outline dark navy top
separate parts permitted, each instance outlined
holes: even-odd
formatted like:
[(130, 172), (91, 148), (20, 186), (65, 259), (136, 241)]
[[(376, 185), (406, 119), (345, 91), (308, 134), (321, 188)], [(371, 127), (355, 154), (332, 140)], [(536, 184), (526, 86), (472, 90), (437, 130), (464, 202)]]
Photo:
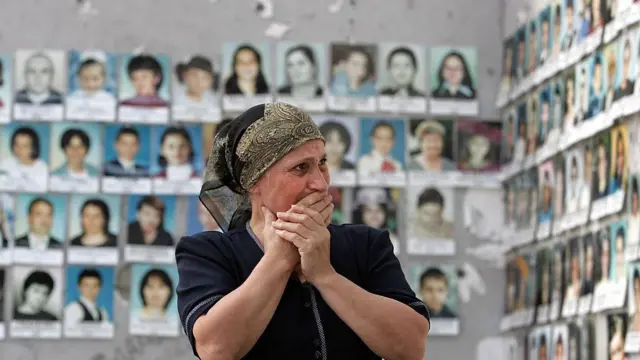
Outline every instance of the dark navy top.
[[(244, 359), (353, 359), (364, 360), (381, 358), (368, 348), (355, 332), (348, 327), (325, 302), (318, 291), (309, 283), (302, 283), (293, 277), (288, 282), (279, 304), (270, 322), (257, 342)], [(183, 328), (197, 357), (192, 330), (196, 319), (207, 312), (221, 298), (241, 285), (248, 277), (263, 256), (263, 251), (245, 227), (225, 233), (204, 232), (182, 238), (175, 249), (179, 278), (177, 289), (178, 308)], [(415, 295), (406, 280), (400, 264), (394, 253), (388, 232), (361, 225), (329, 225), (331, 236), (331, 263), (337, 272), (369, 292), (394, 299), (406, 304), (429, 320), (428, 309)]]

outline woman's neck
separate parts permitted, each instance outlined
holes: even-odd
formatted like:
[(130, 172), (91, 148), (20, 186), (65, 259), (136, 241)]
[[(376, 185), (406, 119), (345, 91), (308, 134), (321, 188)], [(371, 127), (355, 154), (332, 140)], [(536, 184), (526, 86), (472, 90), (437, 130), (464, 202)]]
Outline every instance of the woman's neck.
[(39, 309), (36, 308), (27, 303), (23, 304), (19, 307), (19, 312), (25, 314), (35, 314), (39, 312)]
[(241, 80), (239, 79), (237, 83), (241, 91), (245, 94), (247, 94), (252, 95), (256, 93), (256, 86), (255, 81), (249, 80)]
[(99, 246), (104, 244), (107, 240), (107, 236), (103, 233), (96, 233), (92, 234), (86, 233), (82, 235), (81, 241), (82, 245), (89, 246)]
[(360, 89), (362, 83), (363, 82), (356, 79), (350, 78), (349, 79), (349, 86), (350, 90), (356, 91)]
[(145, 306), (142, 311), (143, 311), (144, 314), (150, 316), (164, 316), (165, 314), (165, 310), (163, 309), (153, 307)]
[(70, 172), (75, 173), (80, 173), (84, 172), (84, 164), (81, 162), (76, 164), (70, 163), (68, 163), (68, 168)]

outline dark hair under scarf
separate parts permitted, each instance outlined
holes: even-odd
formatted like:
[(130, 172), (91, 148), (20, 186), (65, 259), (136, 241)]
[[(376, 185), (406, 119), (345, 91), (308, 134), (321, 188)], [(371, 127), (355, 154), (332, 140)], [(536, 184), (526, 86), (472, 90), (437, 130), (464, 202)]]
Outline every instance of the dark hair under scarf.
[(251, 208), (248, 191), (270, 167), (291, 151), (311, 140), (324, 140), (317, 126), (307, 113), (294, 106), (283, 103), (268, 103), (254, 106), (221, 128), (216, 135), (206, 169), (204, 181), (199, 198), (214, 218), (220, 227), (225, 232), (244, 225), (251, 218)]

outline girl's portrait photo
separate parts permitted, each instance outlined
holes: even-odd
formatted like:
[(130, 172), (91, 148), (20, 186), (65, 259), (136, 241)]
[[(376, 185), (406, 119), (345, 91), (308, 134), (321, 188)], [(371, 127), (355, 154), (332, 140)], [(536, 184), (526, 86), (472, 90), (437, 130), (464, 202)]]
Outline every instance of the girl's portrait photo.
[(355, 165), (357, 160), (360, 136), (357, 118), (338, 116), (315, 116), (314, 120), (319, 127), (321, 133), (325, 140), (326, 163), (331, 173), (332, 184), (339, 186), (351, 186), (355, 185), (356, 179)]
[(0, 140), (0, 190), (9, 191), (24, 191), (42, 193), (48, 191), (49, 169), (49, 157), (50, 125), (45, 123), (28, 123), (12, 122), (2, 127), (2, 136)]
[(79, 51), (73, 50), (68, 53), (69, 79), (69, 87), (66, 102), (66, 119), (71, 120), (85, 121), (90, 119), (100, 121), (115, 121), (116, 117), (118, 68), (117, 63), (117, 56), (101, 51)]
[(173, 66), (173, 84), (172, 115), (174, 120), (206, 122), (216, 122), (220, 120), (221, 113), (217, 91), (219, 86), (219, 75), (213, 59), (209, 57), (198, 54), (194, 54), (185, 58)]
[(255, 104), (267, 102), (271, 100), (271, 76), (270, 72), (271, 66), (271, 60), (269, 44), (265, 43), (257, 44), (241, 43), (243, 44), (231, 43), (225, 43), (223, 46), (223, 85), (224, 89), (223, 108), (229, 111), (241, 111)]
[(376, 73), (377, 53), (375, 45), (358, 44), (354, 45), (346, 44), (331, 44), (331, 71), (330, 84), (331, 94), (338, 97), (370, 97), (377, 95), (376, 84)]
[(453, 48), (443, 47), (431, 48), (430, 65), (430, 82), (431, 90), (430, 113), (436, 115), (458, 114), (463, 115), (477, 115), (477, 92), (478, 86), (477, 69), (478, 68), (476, 48), (466, 47)]
[(353, 205), (352, 222), (356, 224), (364, 224), (379, 229), (389, 230), (391, 241), (394, 247), (396, 254), (399, 248), (398, 235), (397, 237), (398, 227), (396, 215), (398, 201), (400, 198), (400, 189), (368, 187), (355, 188)]
[[(174, 125), (163, 127), (156, 127), (152, 129), (153, 149), (152, 153), (157, 155), (153, 160), (152, 171), (156, 192), (167, 193), (172, 193), (184, 191), (190, 193), (194, 191), (196, 184), (199, 191), (201, 180), (201, 175), (203, 164), (201, 153), (201, 127), (197, 125)], [(175, 183), (190, 184), (187, 189), (173, 189)]]

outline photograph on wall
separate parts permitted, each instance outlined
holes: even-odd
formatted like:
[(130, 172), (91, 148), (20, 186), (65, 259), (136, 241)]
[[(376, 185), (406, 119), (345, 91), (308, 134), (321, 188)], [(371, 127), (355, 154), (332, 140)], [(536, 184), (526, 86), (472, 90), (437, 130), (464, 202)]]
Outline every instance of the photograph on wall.
[(629, 133), (626, 124), (621, 124), (611, 129), (611, 158), (610, 179), (609, 188), (610, 186), (609, 196), (611, 200), (607, 207), (612, 211), (617, 212), (623, 209), (628, 183), (629, 154), (628, 150), (629, 146), (628, 142), (629, 138)]
[(152, 193), (152, 182), (150, 178), (151, 148), (151, 127), (143, 125), (122, 125), (110, 124), (105, 126), (105, 132), (101, 186), (102, 192), (121, 194), (125, 193), (142, 194)]
[(538, 226), (538, 208), (539, 198), (537, 184), (537, 169), (533, 169), (522, 174), (518, 179), (516, 183), (516, 232), (514, 237), (518, 239), (518, 243), (526, 244), (534, 240), (536, 231)]
[(224, 112), (241, 112), (255, 105), (264, 103), (271, 102), (271, 63), (270, 48), (268, 43), (253, 44), (245, 43), (224, 43), (223, 48), (223, 83), (221, 84), (224, 88), (223, 103)]
[(577, 313), (579, 301), (583, 284), (582, 280), (583, 266), (583, 257), (581, 251), (581, 247), (582, 243), (580, 237), (575, 237), (570, 239), (565, 249), (565, 253), (564, 257), (565, 261), (565, 282), (564, 299), (562, 311), (562, 317), (572, 317)]
[(526, 100), (526, 131), (525, 152), (526, 156), (524, 165), (525, 169), (535, 165), (537, 147), (539, 127), (539, 95), (537, 92), (533, 92)]
[(569, 329), (568, 324), (564, 323), (562, 324), (558, 324), (552, 327), (551, 331), (552, 337), (552, 342), (550, 352), (550, 358), (557, 360), (569, 360), (569, 352), (570, 348), (569, 343)]
[(514, 140), (513, 162), (515, 164), (515, 171), (519, 171), (524, 162), (531, 161), (527, 153), (527, 135), (528, 130), (527, 117), (527, 111), (526, 101), (524, 101), (515, 105), (515, 114), (516, 122)]
[(566, 142), (566, 137), (577, 124), (579, 116), (581, 116), (581, 110), (578, 106), (576, 99), (577, 99), (576, 92), (580, 90), (576, 86), (576, 79), (575, 70), (572, 68), (560, 75), (560, 80), (563, 84), (564, 90), (562, 97), (563, 112), (562, 113), (561, 118), (556, 119), (559, 129), (563, 136), (558, 139), (558, 147), (562, 147)]
[(15, 228), (15, 240), (13, 254), (13, 262), (20, 264), (47, 265), (62, 265), (64, 257), (64, 243), (66, 239), (67, 219), (68, 219), (66, 206), (68, 201), (68, 196), (60, 194), (31, 194), (21, 193), (17, 197)]
[(13, 56), (9, 55), (0, 55), (0, 124), (7, 123), (11, 121), (13, 98)]
[[(634, 46), (632, 55), (636, 62), (637, 66), (640, 66), (640, 63), (638, 57), (638, 51), (640, 51), (640, 26), (633, 26), (629, 32), (632, 37)], [(640, 68), (636, 68), (635, 75), (635, 80), (633, 94), (635, 99), (640, 93), (640, 81), (638, 81), (640, 78)], [(626, 104), (629, 109), (625, 109), (625, 113), (629, 114), (633, 112), (637, 112), (640, 108), (640, 104), (636, 101), (631, 100)], [(635, 103), (635, 106), (631, 105)]]
[(627, 226), (627, 219), (622, 219), (610, 225), (610, 238), (611, 242), (610, 247), (610, 267), (609, 276), (610, 284), (607, 296), (607, 300), (606, 309), (623, 307), (626, 299), (627, 279), (627, 266), (625, 258), (625, 251), (628, 231)]
[(615, 88), (614, 101), (620, 103), (623, 111), (626, 106), (625, 101), (633, 95), (636, 81), (637, 63), (637, 45), (631, 44), (635, 41), (636, 31), (632, 30), (621, 36), (616, 54), (617, 58), (618, 75)]
[(517, 47), (516, 40), (517, 40), (516, 35), (507, 38), (503, 41), (502, 52), (503, 58), (501, 77), (496, 104), (499, 109), (507, 103), (509, 95), (512, 89), (512, 85), (514, 88), (516, 83), (514, 79), (515, 70), (517, 65), (516, 62), (516, 51)]
[(594, 252), (597, 254), (596, 261), (597, 266), (596, 277), (592, 307), (592, 312), (599, 312), (607, 307), (608, 293), (611, 287), (610, 284), (611, 257), (612, 253), (611, 248), (610, 229), (608, 225), (602, 225), (600, 228), (594, 231), (594, 241), (597, 251)]
[(15, 338), (48, 339), (59, 339), (62, 334), (62, 327), (61, 322), (64, 280), (61, 268), (42, 268), (26, 266), (14, 266), (12, 270), (13, 297), (12, 320), (10, 324), (10, 337)]
[[(640, 117), (629, 117), (625, 122), (627, 126), (628, 134), (628, 156), (629, 154), (628, 169), (629, 173), (635, 174), (640, 172)], [(640, 14), (640, 4), (638, 8)]]
[(7, 283), (6, 278), (6, 274), (7, 272), (5, 268), (0, 268), (0, 309), (3, 311), (0, 311), (0, 340), (5, 338), (6, 335), (4, 310), (5, 308), (5, 284)]
[(455, 121), (457, 138), (456, 142), (457, 148), (457, 168), (465, 174), (482, 173), (496, 173), (500, 168), (499, 158), (500, 156), (500, 144), (502, 131), (500, 122), (479, 122), (474, 120), (458, 119)]
[(626, 252), (625, 258), (628, 262), (636, 260), (639, 256), (640, 236), (640, 200), (639, 196), (640, 178), (638, 174), (633, 174), (630, 178), (630, 187), (631, 189), (628, 201), (629, 206), (628, 225), (628, 232)]
[(180, 322), (177, 310), (177, 300), (174, 291), (178, 281), (178, 275), (176, 266), (164, 265), (134, 264), (131, 270), (131, 284), (129, 306), (129, 334), (143, 336), (176, 337), (180, 334)]
[(120, 55), (119, 84), (119, 96), (118, 119), (121, 122), (148, 123), (166, 123), (169, 118), (170, 92), (170, 59), (167, 55), (140, 53), (140, 54)]
[(0, 193), (0, 266), (10, 264), (13, 260), (14, 233), (16, 217), (15, 210), (15, 195), (7, 193)]
[(628, 265), (628, 298), (627, 303), (629, 318), (629, 323), (627, 335), (627, 339), (624, 351), (634, 353), (640, 352), (640, 262), (633, 262)]
[(562, 21), (563, 33), (561, 45), (561, 51), (566, 54), (578, 44), (579, 40), (579, 34), (581, 26), (580, 19), (577, 15), (579, 11), (579, 0), (565, 0), (561, 2), (563, 12)]
[(563, 13), (563, 3), (566, 1), (558, 1), (553, 4), (551, 8), (552, 27), (551, 42), (551, 55), (550, 59), (553, 60), (553, 68), (557, 70), (557, 69), (561, 69), (563, 64), (559, 62), (559, 57), (561, 53), (562, 49), (562, 41), (564, 36), (563, 27), (564, 14)]
[(454, 207), (454, 188), (436, 187), (429, 186), (425, 187), (410, 186), (407, 199), (416, 199), (407, 203), (408, 224), (410, 224), (407, 248), (407, 252), (412, 255), (438, 255), (442, 256), (455, 254), (456, 246), (453, 234), (453, 221), (456, 213)]
[[(598, 51), (586, 58), (586, 68), (589, 74), (587, 102), (587, 111), (584, 116), (585, 121), (595, 120), (597, 116), (601, 114), (604, 110), (604, 102), (606, 67), (604, 55), (602, 51)], [(596, 126), (601, 128), (603, 124), (599, 117), (597, 125), (590, 124), (590, 126)], [(582, 137), (589, 136), (589, 133), (585, 132), (583, 126), (581, 133)]]
[(108, 267), (95, 267), (79, 265), (66, 267), (66, 282), (64, 316), (64, 336), (68, 338), (92, 338), (106, 339), (114, 337), (114, 268)]
[(431, 95), (429, 107), (430, 115), (454, 115), (475, 116), (479, 113), (477, 96), (478, 82), (478, 62), (476, 49), (471, 47), (436, 47), (430, 49), (430, 77)]
[(540, 34), (538, 37), (539, 44), (538, 45), (538, 57), (537, 55), (538, 66), (541, 67), (545, 65), (551, 56), (552, 47), (553, 43), (553, 39), (551, 35), (551, 20), (552, 14), (550, 5), (548, 6), (539, 13), (539, 17), (538, 21)]
[(611, 122), (620, 114), (620, 108), (615, 101), (616, 84), (620, 71), (618, 68), (617, 55), (619, 43), (617, 39), (606, 45), (605, 46), (603, 52), (603, 62), (604, 64), (603, 71), (605, 75), (602, 111), (604, 112), (603, 116), (608, 117)]
[(514, 172), (514, 168), (519, 161), (516, 158), (516, 154), (515, 150), (517, 137), (517, 123), (515, 107), (509, 107), (503, 111), (502, 116), (502, 142), (500, 154), (501, 156), (501, 170), (506, 172), (506, 178)]
[(513, 235), (516, 229), (518, 218), (517, 220), (516, 206), (518, 189), (516, 188), (514, 179), (506, 182), (503, 185), (503, 200), (505, 205), (504, 207), (502, 237), (504, 239), (508, 242), (510, 246), (517, 246), (518, 241), (513, 238)]
[(525, 35), (527, 50), (525, 65), (526, 70), (525, 71), (527, 77), (532, 77), (534, 73), (537, 68), (539, 55), (539, 33), (538, 28), (539, 22), (539, 18), (535, 17), (529, 21), (526, 26)]
[(549, 312), (549, 321), (555, 321), (560, 317), (563, 304), (563, 299), (564, 291), (566, 287), (565, 282), (566, 278), (564, 270), (565, 270), (565, 263), (564, 259), (565, 253), (565, 245), (562, 243), (555, 243), (551, 249), (552, 253), (551, 276), (551, 283), (550, 287), (551, 291), (550, 307)]
[(376, 110), (376, 99), (377, 91), (376, 87), (377, 77), (376, 69), (378, 65), (377, 45), (359, 43), (361, 44), (333, 43), (330, 47), (330, 64), (328, 104), (328, 109), (339, 111), (372, 112)]
[(48, 123), (28, 123), (12, 122), (2, 126), (2, 136), (0, 140), (0, 190), (7, 191), (18, 191), (44, 193), (48, 190), (49, 168), (49, 154), (50, 128)]
[(597, 242), (597, 233), (587, 232), (582, 238), (582, 242), (581, 246), (583, 257), (581, 262), (583, 265), (582, 284), (578, 308), (578, 314), (583, 315), (588, 314), (591, 310), (594, 291), (597, 278), (599, 275), (600, 248)]
[(515, 41), (516, 45), (515, 52), (515, 64), (513, 74), (514, 81), (519, 84), (523, 81), (526, 75), (526, 56), (527, 52), (526, 43), (526, 26), (522, 26), (516, 31), (515, 36)]
[(535, 277), (536, 253), (529, 253), (515, 256), (511, 264), (511, 269), (515, 283), (510, 286), (510, 290), (509, 299), (512, 303), (511, 310), (513, 313), (511, 317), (511, 323), (512, 327), (530, 326), (534, 319), (536, 290)]
[[(544, 147), (548, 154), (555, 154), (558, 150), (559, 142), (561, 138), (562, 129), (561, 124), (564, 112), (564, 102), (565, 85), (564, 78), (560, 76), (553, 78), (550, 85), (550, 101), (548, 114), (549, 120), (549, 129), (546, 135), (546, 139), (544, 143)], [(548, 112), (543, 108), (544, 114)]]
[(178, 240), (175, 234), (176, 210), (177, 200), (175, 196), (129, 195), (128, 200), (126, 240), (124, 255), (126, 262), (141, 263), (171, 263), (175, 262), (174, 246)]
[(321, 115), (313, 117), (314, 122), (318, 125), (319, 129), (325, 140), (325, 145), (326, 163), (329, 169), (331, 176), (331, 184), (337, 186), (354, 186), (356, 183), (356, 169), (355, 165), (357, 161), (360, 137), (359, 130), (360, 119), (354, 117), (338, 116), (326, 116)]
[(368, 186), (372, 185), (393, 186), (404, 186), (406, 182), (405, 161), (405, 121), (401, 119), (382, 119), (361, 118), (360, 123), (359, 159), (357, 161), (356, 168), (359, 184)]
[(199, 54), (193, 54), (184, 58), (173, 65), (172, 98), (171, 102), (172, 118), (175, 121), (191, 121), (207, 123), (218, 122), (221, 116), (221, 109), (219, 103), (219, 69), (213, 57)]
[[(205, 231), (213, 231), (222, 232), (218, 224), (208, 210), (200, 200), (198, 196), (190, 196), (188, 199), (188, 206), (186, 222), (187, 235), (191, 235)], [(334, 213), (338, 211), (338, 209), (334, 209)], [(180, 239), (175, 238), (176, 242)]]
[(551, 325), (538, 328), (537, 334), (537, 351), (538, 359), (552, 359), (552, 356), (555, 355), (554, 352), (552, 340), (552, 334), (553, 334)]
[(610, 360), (623, 360), (627, 358), (625, 351), (627, 335), (628, 319), (628, 314), (610, 314), (606, 316), (606, 325), (607, 339), (605, 351), (598, 351), (598, 355), (602, 355), (606, 354)]
[(388, 230), (395, 252), (397, 253), (399, 249), (397, 212), (400, 199), (401, 189), (368, 187), (362, 187), (354, 189), (354, 198), (352, 208), (353, 208), (351, 222), (355, 224), (363, 224), (377, 229)]
[(121, 197), (116, 195), (94, 194), (72, 194), (69, 201), (69, 226), (68, 235), (69, 241), (67, 247), (68, 254), (67, 262), (73, 264), (117, 265), (118, 261), (118, 251), (117, 238), (120, 231), (120, 223)]
[(589, 212), (589, 208), (591, 201), (591, 179), (593, 171), (592, 167), (593, 159), (592, 149), (589, 143), (584, 143), (568, 150), (559, 156), (564, 156), (565, 180), (565, 214), (562, 220), (561, 230), (569, 230), (585, 224), (588, 220)]
[(92, 193), (98, 192), (99, 188), (100, 165), (103, 158), (102, 154), (103, 128), (99, 123), (60, 122), (51, 125), (50, 158), (49, 162), (51, 171), (49, 181), (49, 190), (57, 192)]
[[(528, 333), (526, 337), (526, 355), (525, 359), (530, 360), (532, 359), (535, 360), (539, 359), (538, 354), (538, 341), (537, 336), (538, 332), (538, 328), (532, 328)], [(542, 359), (546, 360), (546, 358)]]
[(99, 121), (112, 122), (116, 120), (117, 94), (118, 75), (117, 56), (103, 51), (83, 51), (73, 50), (68, 52), (68, 94), (66, 100), (66, 119), (82, 121)]
[(157, 156), (151, 155), (151, 172), (153, 176), (153, 188), (155, 193), (162, 194), (198, 194), (202, 185), (202, 173), (203, 169), (201, 129), (200, 125), (172, 125), (168, 126), (157, 126), (152, 128), (151, 132), (152, 146), (151, 153)]
[(380, 111), (398, 113), (411, 113), (424, 114), (427, 109), (427, 102), (426, 97), (427, 85), (426, 81), (428, 72), (427, 63), (427, 52), (426, 48), (416, 45), (389, 43), (383, 43), (378, 46), (378, 58), (380, 62), (377, 69), (378, 89), (378, 107)]
[(449, 336), (458, 335), (460, 331), (459, 311), (458, 309), (457, 270), (453, 265), (415, 264), (411, 267), (411, 277), (414, 291), (425, 304), (427, 307), (431, 316), (431, 327), (430, 334), (434, 335)]
[(323, 112), (326, 108), (326, 82), (328, 78), (328, 57), (326, 44), (318, 43), (302, 43), (286, 41), (277, 43), (276, 52), (276, 67), (277, 71), (276, 78), (277, 100), (291, 104), (310, 112)]
[(551, 106), (552, 102), (552, 92), (554, 87), (552, 83), (548, 83), (543, 85), (543, 86), (539, 93), (538, 103), (540, 108), (538, 114), (538, 128), (536, 140), (536, 159), (540, 160), (548, 158), (550, 154), (548, 150), (548, 137), (554, 125)]
[(502, 324), (506, 321), (508, 325), (501, 325), (501, 329), (509, 329), (515, 327), (513, 320), (514, 320), (514, 314), (516, 311), (516, 302), (520, 288), (520, 275), (515, 265), (515, 257), (511, 257), (511, 254), (505, 256), (509, 257), (505, 262), (505, 270), (506, 276), (505, 289), (504, 293), (505, 305), (503, 311), (503, 319)]
[(436, 182), (450, 184), (458, 179), (458, 172), (456, 171), (455, 150), (455, 120), (443, 119), (434, 120), (428, 119), (411, 119), (409, 122), (408, 152), (409, 160), (408, 158), (409, 182), (412, 184), (429, 182), (430, 183)]
[(566, 194), (567, 192), (565, 180), (566, 176), (565, 171), (565, 157), (561, 154), (559, 154), (553, 158), (555, 175), (554, 176), (555, 186), (553, 190), (552, 198), (553, 204), (553, 214), (552, 233), (555, 237), (563, 231), (563, 222), (566, 211), (565, 202)]
[(17, 50), (15, 54), (14, 73), (14, 80), (13, 119), (28, 121), (55, 121), (62, 120), (64, 116), (64, 94), (66, 90), (67, 70), (65, 59), (65, 52), (61, 50)]
[(553, 218), (554, 218), (554, 203), (553, 198), (556, 186), (555, 177), (554, 164), (553, 160), (547, 160), (538, 166), (538, 177), (539, 181), (538, 186), (538, 193), (539, 197), (538, 206), (538, 225), (536, 233), (536, 239), (540, 241), (548, 238), (551, 234)]
[(594, 332), (593, 329), (593, 319), (586, 317), (575, 317), (568, 325), (568, 360), (572, 360), (593, 359), (592, 354), (593, 354), (592, 337)]
[(606, 131), (597, 135), (594, 139), (594, 176), (592, 182), (592, 208), (590, 214), (590, 220), (595, 221), (613, 212), (609, 211), (609, 198), (611, 186), (610, 181), (611, 173), (612, 175), (610, 160), (612, 156), (611, 151), (611, 145), (610, 132)]

